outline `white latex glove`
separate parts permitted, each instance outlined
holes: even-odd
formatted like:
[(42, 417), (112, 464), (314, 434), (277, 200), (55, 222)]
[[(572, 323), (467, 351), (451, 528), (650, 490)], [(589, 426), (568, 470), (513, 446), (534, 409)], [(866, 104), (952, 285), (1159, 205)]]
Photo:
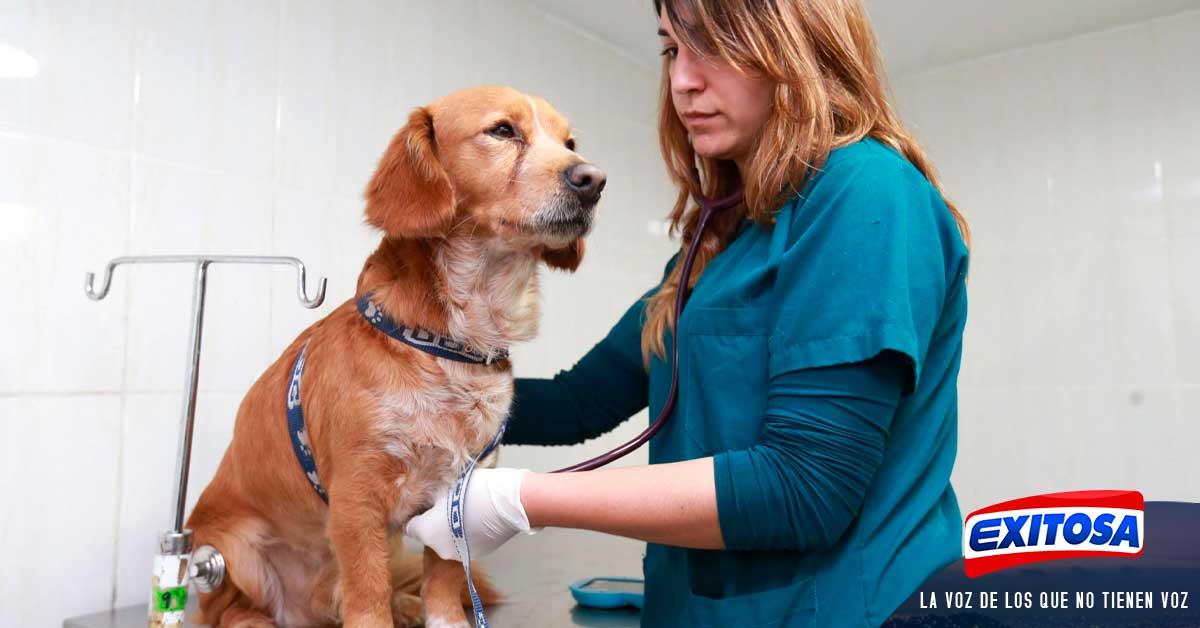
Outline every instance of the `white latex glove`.
[[(493, 469), (477, 468), (473, 472), (464, 497), (464, 532), (469, 543), (472, 560), (491, 553), (520, 532), (534, 534), (520, 499), (522, 478), (530, 471), (523, 469), (497, 468)], [(432, 549), (443, 559), (460, 561), (449, 525), (448, 494), (453, 487), (447, 486), (437, 493), (430, 509), (410, 519), (404, 533)]]

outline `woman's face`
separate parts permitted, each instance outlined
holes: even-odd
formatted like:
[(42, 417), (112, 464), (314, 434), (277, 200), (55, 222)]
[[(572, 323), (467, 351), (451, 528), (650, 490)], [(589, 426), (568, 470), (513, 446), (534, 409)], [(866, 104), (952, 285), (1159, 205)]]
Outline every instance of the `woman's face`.
[(771, 111), (773, 82), (762, 76), (743, 74), (718, 56), (700, 57), (686, 46), (681, 45), (664, 9), (660, 14), (659, 32), (663, 53), (667, 58), (672, 101), (676, 112), (687, 129), (695, 152), (703, 157), (736, 161), (741, 170), (745, 161), (752, 153), (756, 134), (766, 123)]

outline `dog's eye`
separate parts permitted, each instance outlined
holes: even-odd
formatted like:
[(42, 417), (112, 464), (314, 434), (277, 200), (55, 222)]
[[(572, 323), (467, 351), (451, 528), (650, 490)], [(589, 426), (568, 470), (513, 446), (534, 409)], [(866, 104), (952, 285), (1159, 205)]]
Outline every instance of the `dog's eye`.
[(574, 138), (570, 138), (565, 141), (565, 145), (567, 149), (571, 151), (575, 151), (576, 147), (576, 142)]
[(516, 137), (516, 133), (512, 125), (507, 122), (501, 122), (489, 130), (488, 133), (493, 136), (500, 139), (512, 139)]

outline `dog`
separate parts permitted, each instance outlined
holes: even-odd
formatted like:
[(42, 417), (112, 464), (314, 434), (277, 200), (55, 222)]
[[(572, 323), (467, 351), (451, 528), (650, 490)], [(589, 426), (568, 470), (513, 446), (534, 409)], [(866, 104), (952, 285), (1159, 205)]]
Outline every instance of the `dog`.
[[(606, 175), (577, 154), (569, 122), (545, 100), (505, 87), (481, 87), (455, 92), (413, 112), (389, 145), (365, 191), (365, 220), (384, 234), (359, 275), (355, 297), (303, 331), (253, 385), (239, 407), (232, 442), (187, 522), (197, 544), (213, 545), (225, 558), (227, 575), (220, 588), (200, 596), (200, 621), (224, 627), (307, 626), (467, 626), (462, 564), (441, 559), (431, 550), (405, 556), (400, 532), (410, 517), (428, 507), (436, 491), (453, 482), (467, 461), (485, 449), (498, 433), (512, 402), (513, 382), (507, 347), (535, 336), (539, 317), (538, 264), (572, 272), (579, 266)], [(477, 582), (486, 604), (499, 597), (484, 577)]]

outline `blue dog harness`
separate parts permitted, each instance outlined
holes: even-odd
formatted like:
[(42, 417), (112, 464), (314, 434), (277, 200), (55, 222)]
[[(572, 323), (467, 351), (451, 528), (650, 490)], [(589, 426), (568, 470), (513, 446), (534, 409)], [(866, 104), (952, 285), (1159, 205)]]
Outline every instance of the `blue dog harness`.
[(288, 430), (295, 455), (310, 484), (324, 502), (328, 504), (329, 498), (320, 481), (303, 416), (300, 394), (301, 381), (306, 359), (307, 342), (301, 349), (293, 366), (291, 378), (287, 393), (287, 412)]
[(498, 432), (482, 453), (467, 462), (459, 476), (452, 491), (447, 494), (447, 509), (450, 527), (459, 559), (463, 566), (476, 622), (476, 628), (489, 628), (481, 599), (477, 592), (471, 571), (470, 549), (464, 526), (465, 506), (463, 499), (473, 471), (479, 462), (483, 460), (497, 448), (502, 438), (506, 424), (502, 423)]
[[(390, 337), (434, 356), (460, 362), (487, 365), (508, 358), (507, 350), (500, 350), (485, 354), (450, 339), (424, 329), (404, 326), (394, 321), (373, 301), (369, 293), (357, 299), (357, 307), (362, 316), (375, 327)], [(463, 499), (473, 471), (477, 465), (495, 451), (501, 441), (506, 426), (502, 423), (497, 433), (481, 453), (468, 461), (459, 475), (453, 489), (447, 496), (450, 528), (455, 540), (456, 549), (463, 564), (476, 622), (477, 628), (488, 628), (488, 623), (471, 574), (470, 550), (464, 527), (465, 506)], [(303, 416), (300, 389), (306, 358), (307, 342), (301, 349), (294, 364), (287, 392), (286, 411), (289, 434), (295, 455), (307, 479), (322, 501), (329, 504), (329, 497), (320, 480)]]

